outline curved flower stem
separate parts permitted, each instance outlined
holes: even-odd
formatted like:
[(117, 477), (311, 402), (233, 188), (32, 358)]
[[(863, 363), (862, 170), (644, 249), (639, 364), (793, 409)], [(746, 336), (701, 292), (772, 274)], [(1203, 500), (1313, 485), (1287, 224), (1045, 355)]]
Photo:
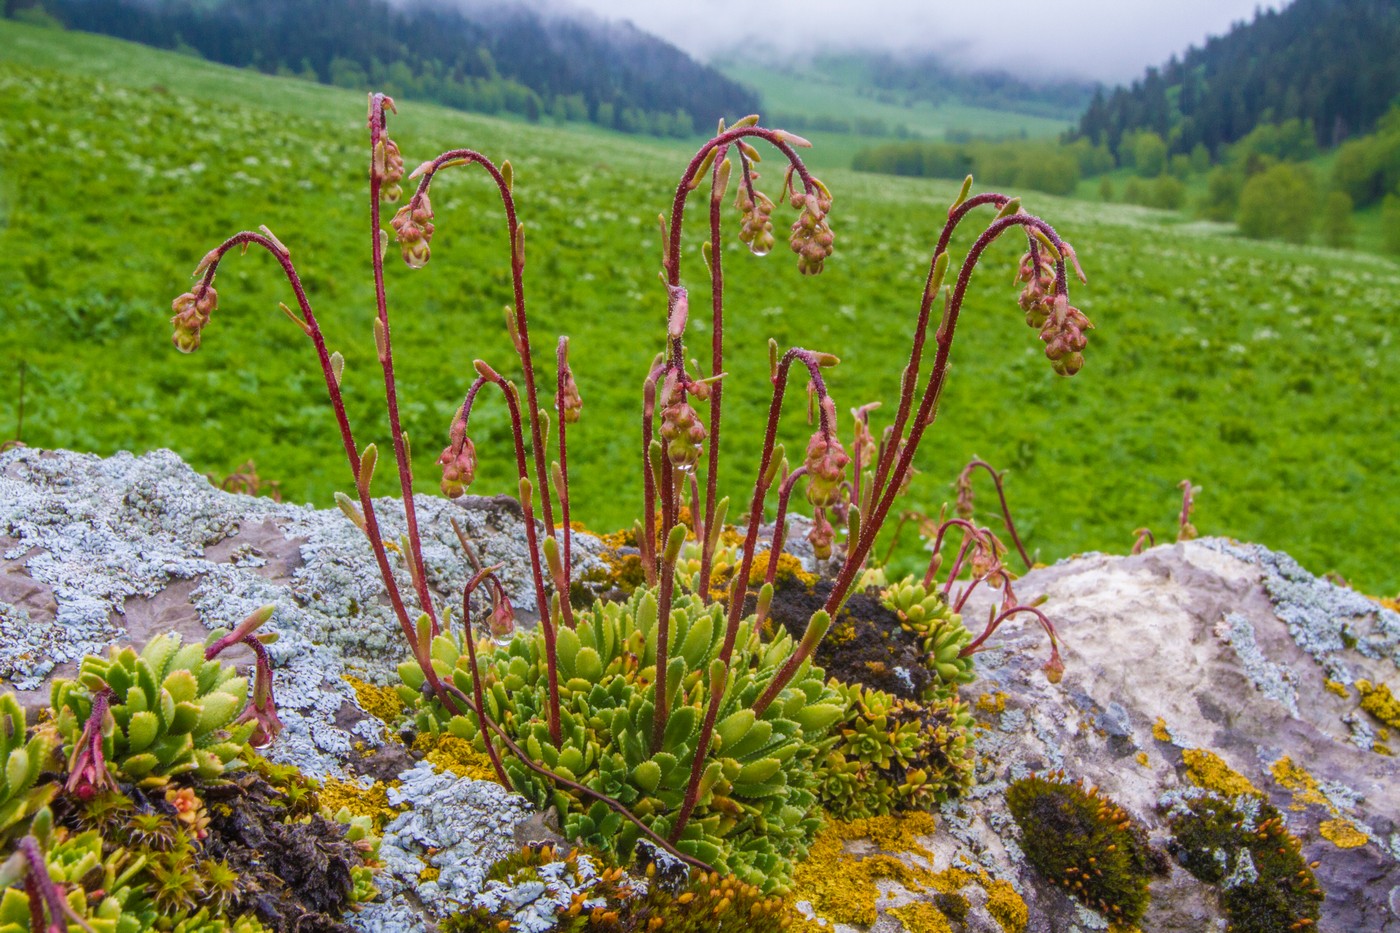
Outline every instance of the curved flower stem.
[(782, 551), (786, 529), (786, 513), (790, 496), (797, 480), (807, 474), (807, 466), (801, 465), (791, 472), (782, 482), (779, 489), (774, 531), (769, 553), (769, 558), (765, 578), (767, 584), (774, 584), (777, 570), (778, 558)]
[(533, 761), (526, 753), (482, 708), (477, 708), (456, 686), (449, 686), (463, 704), (477, 713), (479, 721), (484, 722), (494, 732), (500, 740), (526, 767), (545, 778), (577, 793), (601, 802), (636, 826), (651, 841), (671, 855), (694, 867), (706, 872), (715, 872), (714, 868), (706, 863), (683, 853), (649, 827), (618, 801), (587, 786), (564, 777)]
[[(922, 584), (927, 588), (932, 586), (936, 579), (936, 574), (941, 562), (941, 551), (947, 531), (953, 527), (959, 527), (964, 533), (964, 542), (974, 538), (981, 542), (982, 532), (971, 522), (965, 519), (954, 518), (943, 522), (938, 527), (933, 544), (931, 559)], [(954, 571), (950, 576), (950, 583), (960, 569), (961, 554)]]
[(412, 470), (407, 439), (402, 429), (394, 370), (384, 274), (384, 255), (380, 203), (382, 179), (373, 168), (378, 148), (387, 138), (387, 120), (384, 107), (385, 95), (376, 94), (371, 97), (370, 133), (371, 137), (370, 205), (372, 257), (379, 336), (377, 351), (382, 370), (388, 416), (404, 507), (409, 552), (406, 556), (410, 567), (410, 577), (423, 612), (428, 615), (432, 634), (438, 633), (439, 624), (435, 608), (428, 589), (413, 491)]
[(466, 644), (473, 684), (474, 706), (482, 733), (485, 750), (502, 785), (510, 788), (510, 782), (492, 740), (486, 721), (484, 695), (481, 675), (476, 653), (475, 638), (471, 625), (470, 597), (473, 591), (483, 581), (492, 575), (502, 565), (498, 564), (491, 568), (484, 568), (476, 572), (468, 582), (463, 593), (463, 640)]
[(642, 532), (638, 546), (647, 586), (656, 586), (658, 581), (656, 545), (657, 537), (657, 516), (656, 512), (657, 480), (653, 466), (652, 451), (658, 379), (665, 371), (665, 366), (659, 356), (643, 384), (643, 401), (641, 445), (644, 503), (644, 516)]
[[(712, 188), (709, 209), (710, 248), (709, 256), (712, 308), (712, 350), (710, 376), (717, 378), (711, 389), (708, 432), (709, 450), (707, 461), (704, 525), (698, 529), (702, 548), (698, 591), (702, 601), (708, 603), (715, 545), (719, 536), (710, 533), (715, 520), (718, 494), (719, 458), (721, 435), (721, 414), (724, 380), (719, 379), (723, 365), (723, 295), (724, 285), (722, 264), (721, 219), (722, 198), (719, 189), (720, 167), (726, 155), (727, 145), (716, 146), (711, 179)], [(698, 513), (694, 520), (700, 522)]]
[(501, 197), (511, 249), (511, 267), (514, 323), (512, 337), (522, 366), (531, 431), (531, 448), (535, 471), (535, 485), (540, 490), (541, 508), (547, 535), (554, 536), (555, 530), (545, 457), (545, 445), (539, 411), (537, 386), (531, 352), (523, 280), (524, 258), (522, 229), (518, 217), (511, 187), (499, 168), (488, 157), (469, 149), (455, 149), (444, 152), (417, 169), (414, 174), (423, 174), (413, 198), (417, 199), (427, 194), (433, 178), (440, 169), (454, 165), (475, 164), (481, 166), (491, 177)]
[(1017, 605), (1006, 609), (989, 621), (988, 625), (980, 635), (961, 650), (958, 656), (967, 657), (981, 650), (984, 643), (1004, 621), (1019, 613), (1026, 612), (1033, 614), (1048, 636), (1052, 646), (1051, 658), (1046, 668), (1053, 668), (1057, 666), (1062, 670), (1063, 666), (1058, 650), (1058, 637), (1055, 628), (1043, 611), (1031, 605)]
[(368, 485), (359, 481), (361, 454), (353, 437), (340, 386), (322, 333), (298, 275), (285, 248), (264, 234), (244, 231), (229, 238), (209, 253), (202, 262), (203, 276), (195, 291), (196, 297), (202, 297), (211, 286), (218, 267), (227, 252), (238, 246), (256, 245), (266, 250), (278, 261), (293, 290), (302, 318), (299, 323), (313, 343), (336, 419), (364, 518), (364, 531), (372, 550), (394, 614), (416, 660), (434, 691), (440, 690), (441, 682), (432, 666), (427, 645), (421, 644), (404, 602), (390, 564)]
[(1004, 523), (1011, 538), (1026, 569), (1030, 570), (1033, 564), (1017, 532), (1004, 491), (1003, 474), (997, 471), (988, 463), (980, 459), (974, 458), (964, 469), (964, 474), (969, 474), (974, 468), (982, 468), (991, 476), (1001, 505)]
[(549, 607), (540, 557), (540, 550), (532, 503), (533, 495), (529, 494), (529, 476), (518, 396), (514, 386), (502, 377), (483, 360), (475, 360), (474, 365), (479, 375), (470, 388), (459, 415), (464, 422), (469, 420), (472, 404), (481, 385), (487, 381), (499, 387), (504, 395), (512, 424), (517, 466), (521, 489), (520, 500), (528, 550), (531, 556), (531, 568), (541, 629), (545, 640), (549, 697), (548, 724), (551, 737), (556, 745), (561, 744), (557, 662), (555, 646), (556, 634)]
[[(1014, 226), (1040, 230), (1063, 255), (1062, 242), (1049, 224), (1031, 215), (1017, 213), (993, 221), (972, 246), (963, 264), (935, 338), (936, 354), (918, 410), (912, 421), (907, 441), (901, 444), (897, 436), (891, 438), (888, 450), (899, 452), (886, 486), (875, 498), (876, 506), (872, 515), (863, 518), (859, 540), (848, 548), (847, 556), (823, 608), (833, 618), (844, 602), (909, 471), (923, 433), (936, 417), (937, 403), (946, 380), (948, 361), (959, 315), (971, 277), (982, 254), (1002, 233)], [(786, 662), (754, 707), (755, 714), (760, 716), (792, 678), (815, 645), (809, 646), (805, 642)], [(1062, 257), (1056, 264), (1057, 294), (1067, 294), (1066, 267)]]
[[(938, 289), (934, 288), (935, 272), (939, 257), (947, 252), (952, 236), (960, 222), (974, 209), (983, 205), (990, 205), (999, 209), (1011, 200), (1009, 196), (991, 191), (973, 196), (950, 210), (931, 259), (914, 331), (909, 361), (902, 376), (900, 402), (891, 430), (891, 439), (902, 438), (913, 405), (933, 302), (937, 296)], [(886, 478), (894, 463), (898, 445), (892, 442), (883, 445), (872, 482), (875, 498), (883, 491)]]

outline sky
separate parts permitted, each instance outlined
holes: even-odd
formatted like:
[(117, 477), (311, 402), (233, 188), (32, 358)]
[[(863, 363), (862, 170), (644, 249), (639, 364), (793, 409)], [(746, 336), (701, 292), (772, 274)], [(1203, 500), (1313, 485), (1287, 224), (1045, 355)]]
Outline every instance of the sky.
[(1120, 83), (1138, 77), (1148, 65), (1159, 64), (1209, 35), (1225, 33), (1234, 21), (1252, 19), (1256, 7), (1279, 7), (1285, 0), (937, 0), (568, 0), (569, 5), (587, 9), (608, 20), (629, 20), (703, 60), (748, 42), (761, 42), (791, 55), (828, 47), (941, 52), (972, 68), (1000, 68), (1027, 77), (1073, 77)]

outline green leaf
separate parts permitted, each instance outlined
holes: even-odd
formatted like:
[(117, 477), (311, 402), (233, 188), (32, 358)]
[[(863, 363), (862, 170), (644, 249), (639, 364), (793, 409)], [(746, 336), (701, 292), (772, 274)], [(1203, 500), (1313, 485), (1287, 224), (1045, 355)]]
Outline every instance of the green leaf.
[(777, 758), (768, 757), (746, 764), (741, 770), (735, 782), (737, 792), (738, 785), (745, 784), (752, 785), (766, 782), (781, 769), (781, 763)]
[(579, 649), (575, 661), (577, 676), (596, 683), (602, 677), (604, 668), (600, 657), (596, 649), (584, 647)]
[[(582, 645), (580, 638), (576, 632), (566, 627), (560, 627), (556, 634), (556, 654), (559, 670), (563, 676), (567, 678), (575, 676), (576, 672), (575, 660)], [(597, 649), (590, 648), (597, 657)]]
[(751, 709), (741, 709), (730, 715), (718, 723), (715, 729), (716, 734), (721, 740), (721, 749), (727, 754), (730, 747), (741, 740), (755, 723), (756, 717)]
[(644, 791), (649, 794), (655, 792), (660, 783), (662, 775), (661, 768), (655, 761), (647, 760), (635, 767), (632, 772), (633, 781)]
[(128, 753), (136, 753), (145, 751), (155, 740), (160, 732), (160, 723), (158, 718), (153, 712), (144, 711), (131, 714), (126, 730)]
[(695, 620), (687, 633), (679, 653), (685, 660), (690, 670), (701, 669), (709, 652), (714, 631), (714, 627), (710, 614), (705, 613)]
[(187, 669), (174, 669), (167, 675), (162, 683), (163, 690), (168, 693), (174, 703), (193, 701), (198, 693), (198, 683), (193, 674)]
[(245, 703), (245, 696), (221, 692), (207, 694), (202, 700), (202, 708), (197, 726), (195, 730), (198, 734), (203, 735), (225, 727), (240, 713)]
[(844, 714), (844, 709), (841, 705), (829, 704), (815, 704), (802, 707), (793, 716), (802, 727), (809, 740), (815, 738), (824, 732)]
[(700, 715), (698, 710), (689, 706), (684, 706), (672, 711), (663, 734), (663, 749), (673, 750), (693, 736), (698, 726)]

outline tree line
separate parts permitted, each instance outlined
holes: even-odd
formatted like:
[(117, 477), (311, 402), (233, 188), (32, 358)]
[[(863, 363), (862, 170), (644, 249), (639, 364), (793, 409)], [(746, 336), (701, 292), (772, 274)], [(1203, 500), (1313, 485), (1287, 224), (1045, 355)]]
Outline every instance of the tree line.
[(631, 26), (542, 15), (522, 6), (471, 19), (458, 8), (439, 3), (390, 4), (384, 0), (213, 0), (6, 0), (7, 16), (42, 9), (68, 27), (192, 53), (225, 64), (290, 75), (326, 83), (430, 100), (464, 110), (590, 122), (628, 132), (686, 136), (718, 119), (757, 111), (757, 95), (665, 42)]

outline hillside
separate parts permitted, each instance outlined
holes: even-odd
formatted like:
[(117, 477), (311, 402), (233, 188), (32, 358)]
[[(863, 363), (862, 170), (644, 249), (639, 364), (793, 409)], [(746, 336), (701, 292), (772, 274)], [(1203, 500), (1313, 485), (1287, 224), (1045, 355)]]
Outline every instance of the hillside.
[[(363, 439), (384, 441), (370, 324), (363, 93), (224, 67), (109, 39), (1, 23), (0, 28), (0, 146), (0, 434), (13, 433), (19, 361), (28, 363), (23, 440), (30, 445), (102, 452), (170, 446), (201, 470), (225, 475), (249, 459), (291, 499), (325, 504), (347, 483), (320, 381), (300, 334), (276, 310), (288, 294), (264, 256), (233, 259), (219, 278), (220, 308), (198, 355), (185, 358), (170, 348), (169, 309), (203, 251), (232, 232), (267, 224), (291, 248), (333, 346), (345, 353), (348, 406)], [(1089, 548), (1125, 552), (1140, 525), (1171, 536), (1183, 476), (1204, 487), (1195, 521), (1200, 529), (1284, 548), (1313, 570), (1335, 569), (1371, 593), (1400, 589), (1395, 430), (1400, 373), (1384, 364), (1393, 329), (1382, 297), (1400, 289), (1395, 265), (1350, 253), (1237, 241), (1213, 225), (1180, 225), (1177, 215), (1035, 195), (1025, 201), (1075, 244), (1092, 282), (1075, 301), (1095, 321), (1085, 371), (1070, 381), (1053, 376), (1014, 302), (1015, 247), (994, 248), (971, 289), (952, 374), (913, 486), (912, 505), (936, 512), (959, 468), (974, 452), (1009, 470), (1008, 495), (1029, 543), (1046, 560)], [(530, 245), (526, 282), (535, 333), (570, 333), (585, 415), (568, 433), (577, 518), (598, 529), (630, 525), (640, 501), (634, 454), (641, 376), (664, 331), (655, 215), (669, 204), (690, 147), (580, 127), (550, 128), (411, 103), (392, 124), (409, 166), (450, 146), (470, 145), (513, 162)], [(744, 497), (760, 439), (752, 423), (766, 403), (767, 337), (831, 351), (844, 360), (829, 380), (847, 433), (849, 407), (894, 393), (931, 247), (956, 184), (831, 171), (821, 173), (834, 192), (837, 252), (820, 278), (801, 278), (784, 249), (760, 261), (726, 245), (729, 292), (725, 491)], [(499, 217), (480, 174), (457, 173), (433, 189), (438, 228), (429, 269), (415, 273), (396, 263), (387, 272), (404, 406), (422, 492), (435, 489), (433, 460), (478, 356), (505, 368), (510, 346), (499, 316), (510, 289)], [(498, 404), (480, 409), (481, 493), (510, 489), (507, 423)], [(809, 433), (796, 400), (782, 434), (793, 450)], [(686, 280), (705, 281), (698, 249), (685, 257)]]
[(1257, 124), (1295, 119), (1311, 123), (1319, 145), (1332, 146), (1353, 135), (1369, 132), (1400, 90), (1400, 6), (1392, 0), (1295, 0), (1280, 10), (1261, 10), (1250, 24), (1239, 23), (1225, 36), (1212, 38), (1159, 68), (1149, 68), (1141, 80), (1096, 97), (1079, 121), (1078, 134), (1116, 150), (1124, 134), (1151, 130), (1167, 140), (1170, 153), (1188, 153), (1199, 144), (1218, 157), (1223, 146), (1245, 137)]
[(71, 28), (195, 54), (216, 62), (358, 89), (373, 87), (407, 99), (430, 100), (473, 112), (512, 112), (537, 121), (542, 115), (655, 135), (687, 136), (723, 115), (738, 116), (757, 110), (757, 100), (745, 89), (667, 43), (626, 23), (611, 23), (582, 14), (544, 14), (525, 6), (463, 8), (446, 2), (391, 3), (386, 0), (345, 0), (331, 5), (314, 0), (212, 0), (32, 0)]

